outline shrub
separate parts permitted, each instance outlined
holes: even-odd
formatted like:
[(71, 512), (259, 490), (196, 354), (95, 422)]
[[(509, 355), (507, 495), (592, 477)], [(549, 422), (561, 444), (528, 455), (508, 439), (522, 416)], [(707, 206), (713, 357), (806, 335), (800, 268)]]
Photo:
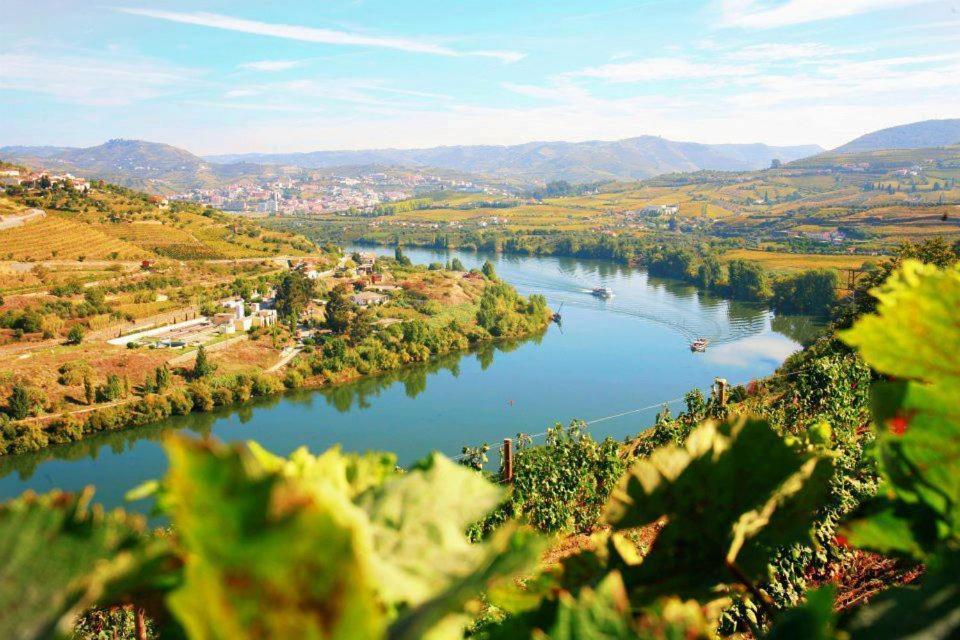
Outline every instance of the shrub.
[(170, 392), (167, 396), (170, 405), (171, 411), (174, 415), (186, 415), (190, 413), (194, 406), (194, 402), (192, 396), (186, 389), (178, 388)]

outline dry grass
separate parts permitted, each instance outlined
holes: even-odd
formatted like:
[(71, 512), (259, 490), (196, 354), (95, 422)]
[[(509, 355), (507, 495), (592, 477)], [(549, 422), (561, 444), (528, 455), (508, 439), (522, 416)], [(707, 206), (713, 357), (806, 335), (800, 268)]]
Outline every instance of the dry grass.
[(845, 269), (850, 268), (856, 269), (869, 260), (878, 260), (880, 257), (842, 254), (838, 255), (810, 254), (800, 254), (751, 250), (734, 250), (723, 254), (723, 260), (728, 261), (738, 259), (748, 260), (760, 263), (767, 269), (775, 271), (791, 271), (818, 268)]

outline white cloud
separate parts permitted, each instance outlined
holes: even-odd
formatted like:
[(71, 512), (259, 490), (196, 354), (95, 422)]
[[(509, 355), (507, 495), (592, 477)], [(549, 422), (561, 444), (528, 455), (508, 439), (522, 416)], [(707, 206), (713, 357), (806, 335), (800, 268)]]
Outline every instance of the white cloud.
[(932, 0), (788, 0), (784, 2), (774, 3), (755, 0), (721, 0), (721, 26), (763, 29), (780, 27), (851, 16), (884, 9), (893, 9), (934, 1)]
[(364, 46), (452, 57), (462, 57), (469, 56), (494, 58), (506, 62), (515, 62), (523, 58), (523, 54), (511, 51), (481, 50), (477, 51), (458, 51), (445, 46), (416, 39), (387, 36), (376, 36), (353, 32), (250, 20), (219, 14), (203, 12), (180, 12), (134, 8), (118, 8), (117, 10), (125, 13), (180, 23), (253, 34), (316, 43), (350, 46)]
[(121, 106), (173, 93), (196, 84), (200, 75), (194, 70), (172, 67), (150, 60), (125, 58), (118, 62), (115, 56), (104, 58), (94, 53), (55, 53), (48, 51), (42, 54), (18, 53), (0, 53), (0, 89), (44, 93), (68, 102), (97, 106)]
[(269, 72), (288, 70), (299, 66), (302, 62), (294, 60), (264, 60), (238, 64), (238, 67), (244, 69)]
[(804, 43), (765, 43), (750, 45), (731, 51), (725, 56), (732, 60), (741, 60), (760, 63), (779, 62), (817, 62), (827, 58), (831, 58), (864, 52), (869, 50), (861, 47), (836, 47), (814, 42)]
[(679, 79), (710, 78), (725, 76), (736, 76), (744, 73), (744, 67), (739, 65), (701, 62), (679, 57), (665, 57), (661, 58), (651, 58), (623, 63), (612, 63), (562, 74), (565, 78), (584, 77), (601, 79), (617, 83), (632, 83)]

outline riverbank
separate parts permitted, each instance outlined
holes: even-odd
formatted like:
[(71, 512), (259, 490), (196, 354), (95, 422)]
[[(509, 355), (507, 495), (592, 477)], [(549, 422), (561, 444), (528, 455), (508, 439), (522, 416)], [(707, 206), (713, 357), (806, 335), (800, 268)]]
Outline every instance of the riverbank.
[[(479, 273), (428, 272), (425, 267), (402, 269), (408, 288), (391, 303), (374, 310), (362, 309), (342, 296), (344, 326), (304, 339), (300, 351), (279, 374), (245, 371), (218, 375), (187, 368), (170, 370), (165, 363), (134, 390), (128, 382), (115, 378), (118, 398), (66, 412), (4, 422), (0, 427), (0, 455), (18, 454), (78, 440), (99, 433), (133, 428), (196, 412), (209, 412), (216, 408), (242, 404), (253, 398), (273, 396), (285, 389), (318, 388), (343, 384), (394, 370), (435, 357), (474, 348), (486, 342), (527, 337), (543, 331), (551, 319), (543, 297), (521, 298), (511, 286)], [(447, 300), (452, 290), (457, 294), (456, 300)], [(441, 302), (457, 302), (442, 309)], [(460, 286), (459, 280), (469, 280), (469, 285)]]
[[(826, 254), (797, 254), (743, 250), (743, 245), (687, 234), (651, 235), (603, 234), (574, 231), (552, 232), (524, 232), (496, 229), (469, 232), (453, 231), (422, 232), (415, 229), (390, 232), (362, 229), (348, 239), (344, 230), (317, 222), (290, 219), (287, 225), (319, 242), (333, 238), (363, 246), (415, 247), (440, 251), (459, 250), (511, 255), (569, 257), (583, 259), (602, 259), (645, 268), (653, 275), (680, 280), (695, 286), (702, 292), (748, 302), (769, 303), (777, 312), (826, 317), (841, 293), (865, 266), (866, 256), (830, 256)], [(757, 254), (776, 256), (777, 260), (759, 259)]]
[[(96, 485), (98, 500), (110, 507), (124, 505), (123, 489), (164, 474), (166, 462), (160, 443), (165, 433), (180, 431), (237, 443), (252, 439), (283, 455), (303, 446), (318, 452), (339, 444), (344, 451), (390, 450), (398, 454), (398, 464), (409, 465), (435, 449), (455, 457), (464, 445), (496, 443), (519, 432), (539, 433), (558, 420), (593, 419), (653, 405), (654, 409), (631, 412), (590, 426), (594, 436), (631, 437), (651, 423), (663, 403), (680, 397), (691, 388), (707, 389), (716, 376), (737, 383), (768, 376), (814, 327), (805, 318), (773, 316), (765, 307), (697, 294), (694, 288), (681, 282), (649, 276), (648, 271), (608, 261), (409, 250), (403, 252), (417, 265), (458, 259), (469, 272), (490, 259), (500, 279), (514, 287), (520, 295), (544, 294), (551, 309), (561, 309), (563, 324), (521, 340), (483, 341), (476, 348), (405, 365), (382, 375), (350, 376), (351, 382), (326, 381), (318, 389), (299, 389), (183, 416), (175, 415), (154, 425), (101, 433), (70, 444), (48, 447), (35, 453), (3, 457), (0, 467), (0, 497), (57, 486), (73, 490)], [(236, 353), (210, 355), (219, 368), (208, 380), (223, 376), (264, 371), (277, 361), (281, 350), (270, 348), (270, 335), (244, 342)], [(438, 315), (426, 317), (424, 322), (444, 322), (469, 315), (468, 308), (442, 303)], [(424, 269), (424, 276), (454, 283), (482, 282)], [(710, 338), (708, 353), (692, 354), (688, 343), (698, 335)], [(604, 301), (590, 295), (591, 287), (609, 285), (617, 295)], [(382, 305), (371, 310), (380, 316), (409, 314), (408, 309)], [(127, 357), (161, 354), (159, 350), (118, 350)], [(229, 362), (247, 358), (251, 364), (238, 371)], [(394, 250), (378, 249), (388, 266)], [(305, 362), (322, 350), (313, 344), (313, 353), (301, 354)]]

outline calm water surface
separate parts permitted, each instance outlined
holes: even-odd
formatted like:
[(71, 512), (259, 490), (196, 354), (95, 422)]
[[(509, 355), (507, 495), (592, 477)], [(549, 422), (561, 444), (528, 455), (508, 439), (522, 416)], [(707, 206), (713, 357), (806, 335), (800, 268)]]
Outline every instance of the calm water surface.
[[(395, 451), (404, 465), (435, 449), (454, 456), (464, 444), (495, 443), (518, 432), (539, 433), (557, 421), (594, 420), (679, 398), (692, 387), (708, 388), (716, 375), (738, 384), (771, 373), (813, 328), (802, 318), (776, 318), (765, 308), (704, 296), (688, 285), (649, 277), (645, 271), (602, 261), (407, 250), (407, 254), (418, 264), (459, 257), (469, 269), (491, 258), (500, 276), (524, 294), (544, 293), (553, 309), (562, 307), (563, 323), (537, 338), (440, 358), (430, 363), (332, 389), (296, 392), (226, 411), (170, 419), (162, 424), (98, 437), (21, 456), (0, 457), (0, 500), (29, 489), (44, 491), (56, 487), (71, 490), (95, 484), (98, 500), (112, 507), (123, 503), (123, 492), (145, 480), (162, 476), (167, 464), (159, 439), (172, 430), (210, 434), (227, 441), (255, 439), (272, 451), (285, 454), (304, 444), (316, 452), (337, 444), (350, 451), (374, 449)], [(658, 409), (654, 408), (596, 422), (590, 429), (595, 436), (636, 434), (650, 424)], [(604, 302), (589, 295), (590, 288), (601, 285), (612, 287), (616, 297)], [(689, 342), (698, 335), (711, 339), (705, 354), (690, 353)]]

